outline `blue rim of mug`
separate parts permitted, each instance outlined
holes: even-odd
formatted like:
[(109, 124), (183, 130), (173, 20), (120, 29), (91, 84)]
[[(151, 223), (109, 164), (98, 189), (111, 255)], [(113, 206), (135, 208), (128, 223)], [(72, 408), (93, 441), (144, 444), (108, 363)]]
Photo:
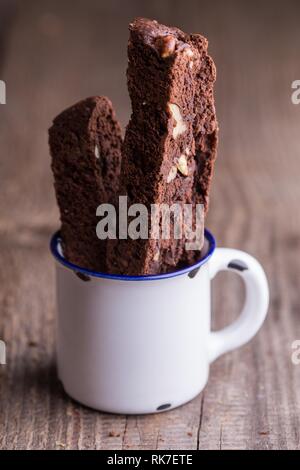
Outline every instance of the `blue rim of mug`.
[(155, 275), (143, 275), (139, 276), (119, 275), (103, 273), (80, 267), (66, 260), (63, 255), (59, 251), (59, 247), (61, 244), (60, 230), (53, 234), (50, 243), (50, 250), (55, 259), (63, 266), (77, 273), (80, 273), (87, 276), (112, 280), (131, 281), (146, 281), (166, 279), (188, 274), (198, 269), (207, 262), (215, 250), (216, 246), (215, 238), (209, 230), (205, 229), (205, 238), (208, 242), (208, 249), (204, 257), (202, 258), (196, 263), (185, 268), (175, 271), (167, 273)]

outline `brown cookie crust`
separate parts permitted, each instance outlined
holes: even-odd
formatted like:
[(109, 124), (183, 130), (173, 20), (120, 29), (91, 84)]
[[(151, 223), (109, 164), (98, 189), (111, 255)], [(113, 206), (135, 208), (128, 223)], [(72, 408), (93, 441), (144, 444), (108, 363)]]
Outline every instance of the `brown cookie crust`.
[[(207, 42), (202, 36), (196, 35), (189, 36), (176, 28), (171, 28), (143, 18), (138, 18), (130, 26), (130, 36), (128, 48), (128, 56), (129, 60), (127, 74), (129, 92), (132, 104), (132, 115), (126, 131), (123, 149), (123, 157), (120, 181), (120, 194), (128, 196), (128, 204), (143, 203), (150, 209), (151, 204), (173, 203), (190, 204), (202, 203), (207, 207), (209, 183), (216, 150), (205, 148), (204, 141), (208, 133), (217, 132), (212, 122), (215, 118), (212, 91), (206, 83), (213, 83), (214, 79), (204, 66), (204, 62), (210, 60), (206, 54)], [(169, 240), (120, 240), (108, 243), (107, 265), (110, 272), (128, 274), (153, 274), (172, 271), (180, 264), (188, 262), (200, 254), (187, 255), (185, 251), (186, 239), (177, 240), (173, 237)], [(204, 225), (201, 229), (203, 239)]]
[(90, 97), (78, 103), (64, 111), (54, 119), (53, 124), (49, 131), (49, 142), (52, 159), (52, 168), (54, 176), (54, 185), (61, 218), (61, 230), (64, 255), (69, 261), (82, 267), (98, 271), (106, 271), (106, 242), (98, 239), (96, 233), (96, 225), (99, 220), (96, 216), (96, 208), (103, 203), (111, 202), (118, 190), (121, 159), (121, 130), (114, 113), (111, 102), (106, 97)]

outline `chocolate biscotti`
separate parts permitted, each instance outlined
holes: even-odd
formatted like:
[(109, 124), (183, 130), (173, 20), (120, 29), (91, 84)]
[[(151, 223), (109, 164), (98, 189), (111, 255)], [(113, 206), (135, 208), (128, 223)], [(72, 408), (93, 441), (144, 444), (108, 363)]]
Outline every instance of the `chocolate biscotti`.
[(190, 37), (190, 43), (196, 46), (201, 56), (200, 67), (197, 71), (196, 78), (196, 88), (194, 104), (194, 111), (195, 115), (194, 124), (195, 152), (195, 157), (197, 169), (196, 176), (194, 182), (194, 196), (198, 203), (203, 204), (206, 213), (208, 209), (209, 199), (209, 193), (217, 151), (218, 135), (218, 126), (214, 102), (214, 85), (216, 78), (216, 69), (213, 60), (207, 53), (208, 41), (202, 36), (198, 34), (192, 34)]
[[(192, 34), (189, 39), (189, 43), (193, 44), (198, 50), (201, 57), (200, 62), (200, 66), (197, 70), (195, 83), (196, 87), (194, 101), (194, 112), (195, 116), (194, 121), (195, 156), (196, 170), (194, 179), (193, 194), (193, 205), (202, 204), (206, 215), (209, 204), (209, 195), (213, 173), (215, 160), (217, 155), (218, 133), (218, 126), (214, 102), (214, 85), (216, 78), (216, 69), (213, 60), (207, 53), (208, 45), (208, 40), (199, 34)], [(198, 260), (201, 253), (198, 250), (184, 251), (181, 261), (181, 265), (189, 265), (194, 263)]]
[[(204, 150), (203, 143), (198, 159), (200, 135), (207, 123), (204, 116), (196, 121), (195, 113), (208, 113), (209, 104), (207, 99), (204, 104), (198, 88), (200, 80), (205, 90), (206, 77), (203, 76), (203, 61), (205, 57), (205, 46), (199, 47), (198, 38), (193, 38), (176, 28), (171, 28), (150, 20), (138, 18), (130, 26), (130, 36), (128, 48), (128, 56), (129, 60), (127, 74), (129, 92), (132, 104), (132, 115), (126, 131), (123, 149), (120, 182), (120, 195), (128, 195), (128, 204), (142, 203), (150, 210), (151, 204), (165, 204), (170, 206), (175, 203), (182, 207), (187, 204), (204, 203), (207, 199), (209, 177), (202, 184), (200, 174), (202, 171)], [(180, 264), (189, 259), (185, 254), (186, 236), (176, 239), (173, 235), (169, 239), (121, 240), (108, 242), (107, 265), (110, 272), (135, 275), (140, 274), (155, 274), (174, 270)], [(206, 151), (212, 167), (215, 154)], [(203, 241), (204, 224), (200, 230)], [(171, 236), (173, 231), (173, 222), (171, 222)], [(161, 229), (162, 218), (158, 221)]]
[(63, 112), (53, 120), (53, 124), (49, 131), (49, 140), (54, 178), (54, 184), (61, 217), (61, 231), (64, 254), (67, 260), (81, 267), (99, 271), (106, 271), (106, 242), (97, 238), (96, 231), (97, 218), (96, 209), (100, 204), (110, 202), (114, 197), (118, 190), (121, 159), (121, 130), (116, 118), (110, 101), (104, 97), (91, 97), (76, 104)]

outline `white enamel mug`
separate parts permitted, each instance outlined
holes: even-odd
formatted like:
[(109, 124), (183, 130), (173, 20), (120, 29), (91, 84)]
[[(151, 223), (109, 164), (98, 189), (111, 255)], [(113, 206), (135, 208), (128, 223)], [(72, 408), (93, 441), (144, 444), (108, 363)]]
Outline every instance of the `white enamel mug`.
[[(108, 412), (127, 414), (137, 414), (152, 413), (174, 408), (191, 400), (201, 392), (207, 383), (210, 363), (223, 354), (247, 343), (259, 330), (267, 314), (269, 297), (267, 280), (264, 271), (256, 259), (242, 251), (224, 248), (216, 248), (213, 236), (206, 230), (206, 255), (195, 265), (170, 274), (135, 277), (110, 275), (92, 272), (69, 263), (62, 255), (59, 232), (51, 239), (51, 251), (57, 261), (57, 300), (58, 304), (57, 347), (58, 374), (66, 392), (77, 401), (92, 408)], [(246, 298), (242, 313), (231, 325), (217, 332), (211, 332), (211, 281), (218, 272), (224, 270), (234, 271), (242, 277), (246, 288)]]

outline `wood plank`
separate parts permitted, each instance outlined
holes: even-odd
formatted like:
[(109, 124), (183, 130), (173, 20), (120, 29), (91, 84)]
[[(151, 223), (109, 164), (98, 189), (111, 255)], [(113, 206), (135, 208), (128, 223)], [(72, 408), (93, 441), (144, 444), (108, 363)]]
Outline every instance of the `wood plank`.
[[(238, 0), (217, 1), (213, 6), (201, 0), (190, 1), (188, 10), (181, 2), (130, 2), (125, 12), (118, 0), (106, 4), (91, 0), (88, 9), (84, 1), (35, 1), (19, 2), (17, 15), (10, 27), (0, 70), (9, 90), (8, 104), (0, 108), (1, 187), (0, 210), (0, 338), (7, 342), (7, 366), (0, 366), (0, 449), (123, 449), (299, 449), (300, 375), (290, 359), (292, 341), (300, 338), (299, 311), (299, 294), (300, 224), (298, 215), (299, 187), (299, 107), (290, 104), (291, 82), (299, 77), (298, 56), (300, 41), (298, 30), (299, 2), (270, 1), (245, 3)], [(217, 102), (221, 133), (221, 142), (213, 189), (208, 225), (216, 235), (220, 245), (243, 249), (255, 255), (265, 266), (271, 286), (271, 303), (268, 319), (258, 336), (247, 346), (221, 358), (212, 365), (209, 383), (202, 394), (185, 406), (163, 414), (147, 416), (115, 416), (93, 411), (77, 404), (65, 395), (56, 377), (54, 352), (55, 304), (54, 267), (47, 247), (49, 235), (58, 225), (58, 212), (54, 201), (46, 132), (53, 116), (66, 106), (85, 96), (101, 93), (112, 97), (123, 125), (130, 114), (125, 80), (127, 24), (136, 15), (148, 15), (191, 31), (200, 30), (209, 37), (211, 50), (218, 67)], [(222, 273), (214, 282), (214, 327), (219, 328), (233, 320), (241, 308), (243, 293), (239, 280)]]

